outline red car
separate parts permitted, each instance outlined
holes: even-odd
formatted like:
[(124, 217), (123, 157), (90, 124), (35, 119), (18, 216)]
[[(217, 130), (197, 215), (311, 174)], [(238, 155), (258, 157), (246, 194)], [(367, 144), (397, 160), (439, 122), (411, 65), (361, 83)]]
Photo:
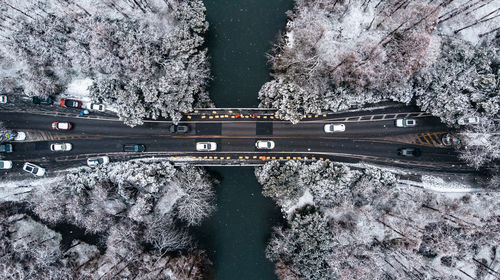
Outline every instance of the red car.
[(77, 100), (69, 99), (64, 99), (64, 98), (60, 100), (60, 106), (65, 107), (72, 108), (76, 108), (78, 109), (82, 107), (82, 102)]
[(52, 124), (52, 128), (56, 130), (69, 130), (73, 127), (72, 126), (70, 122), (53, 122)]

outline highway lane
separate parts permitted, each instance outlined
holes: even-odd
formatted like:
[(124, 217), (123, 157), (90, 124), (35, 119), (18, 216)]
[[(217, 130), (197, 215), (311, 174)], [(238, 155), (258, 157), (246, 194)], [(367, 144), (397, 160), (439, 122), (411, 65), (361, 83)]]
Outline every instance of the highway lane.
[[(91, 119), (74, 116), (53, 116), (46, 112), (40, 113), (0, 112), (0, 118), (8, 127), (20, 131), (39, 132), (46, 136), (33, 142), (13, 142), (15, 152), (5, 155), (7, 159), (14, 160), (16, 169), (25, 161), (41, 162), (46, 167), (62, 167), (62, 161), (68, 166), (81, 165), (87, 156), (108, 154), (117, 160), (140, 156), (136, 154), (122, 153), (123, 144), (145, 144), (148, 150), (142, 156), (189, 156), (198, 158), (216, 155), (237, 159), (243, 155), (252, 157), (265, 155), (278, 157), (311, 156), (318, 155), (333, 160), (344, 161), (348, 159), (383, 162), (387, 164), (403, 165), (407, 163), (417, 166), (427, 166), (431, 165), (448, 169), (457, 167), (467, 168), (458, 160), (456, 152), (449, 148), (420, 146), (398, 142), (394, 137), (425, 132), (445, 132), (449, 130), (436, 118), (411, 110), (405, 112), (400, 107), (393, 110), (387, 109), (383, 112), (366, 111), (331, 114), (326, 118), (306, 120), (295, 125), (281, 120), (243, 119), (219, 120), (210, 119), (186, 120), (180, 122), (190, 126), (191, 131), (184, 135), (170, 134), (168, 129), (172, 123), (168, 121), (146, 121), (144, 125), (130, 128), (115, 118)], [(397, 155), (397, 149), (402, 147), (419, 147), (422, 151), (422, 156), (415, 158), (402, 158)], [(210, 153), (195, 152), (195, 144), (199, 141), (213, 141), (218, 143), (218, 150)], [(417, 126), (410, 128), (398, 128), (394, 126), (394, 118), (404, 116), (417, 118)], [(273, 151), (257, 150), (254, 146), (256, 139), (273, 139), (276, 143), (276, 147)], [(346, 132), (327, 134), (323, 132), (324, 123), (345, 123)], [(57, 142), (69, 142), (73, 144), (73, 150), (68, 152), (54, 152), (49, 150), (49, 144)], [(55, 131), (50, 128), (53, 121), (70, 121), (74, 126), (72, 131)]]

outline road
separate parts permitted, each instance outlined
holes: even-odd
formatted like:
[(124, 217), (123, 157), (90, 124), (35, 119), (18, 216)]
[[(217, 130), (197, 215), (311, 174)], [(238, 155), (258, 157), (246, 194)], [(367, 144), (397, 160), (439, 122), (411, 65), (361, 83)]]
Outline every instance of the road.
[[(8, 128), (28, 133), (27, 141), (13, 143), (14, 153), (4, 154), (5, 158), (14, 162), (13, 170), (3, 172), (18, 172), (25, 161), (35, 162), (50, 170), (65, 167), (84, 165), (87, 157), (98, 155), (109, 155), (113, 161), (141, 157), (166, 157), (176, 162), (188, 162), (198, 165), (254, 165), (272, 159), (328, 160), (346, 162), (369, 162), (394, 166), (447, 171), (472, 171), (458, 160), (456, 152), (451, 148), (443, 146), (439, 138), (450, 130), (437, 119), (410, 107), (391, 107), (379, 109), (316, 115), (307, 115), (301, 123), (295, 124), (275, 118), (271, 112), (260, 110), (222, 109), (198, 110), (185, 116), (181, 123), (189, 126), (191, 131), (182, 135), (170, 134), (169, 129), (171, 122), (167, 120), (148, 120), (141, 126), (130, 128), (113, 116), (99, 115), (80, 117), (71, 109), (53, 112), (49, 111), (18, 112), (14, 111), (0, 111), (0, 118)], [(422, 152), (420, 157), (413, 158), (397, 156), (397, 149), (403, 147), (418, 147)], [(197, 152), (194, 145), (200, 141), (212, 141), (218, 144), (217, 152)], [(399, 128), (394, 126), (394, 119), (409, 117), (417, 119), (417, 126), (410, 128)], [(72, 142), (73, 150), (66, 152), (54, 152), (49, 150), (49, 144), (58, 142)], [(327, 134), (322, 130), (325, 123), (344, 123), (347, 131)], [(277, 144), (274, 150), (256, 150), (255, 141), (260, 139), (272, 139)], [(121, 148), (125, 144), (143, 144), (147, 147), (145, 153), (124, 153)], [(72, 131), (56, 131), (51, 128), (52, 121), (67, 121), (73, 124)]]

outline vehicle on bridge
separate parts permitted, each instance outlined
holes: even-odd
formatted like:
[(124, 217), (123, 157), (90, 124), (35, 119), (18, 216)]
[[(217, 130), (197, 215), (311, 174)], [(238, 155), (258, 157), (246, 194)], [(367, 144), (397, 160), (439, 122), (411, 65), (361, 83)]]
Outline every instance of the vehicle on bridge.
[(186, 125), (171, 125), (169, 129), (170, 133), (187, 133), (189, 131), (189, 127)]
[(199, 151), (216, 151), (217, 147), (217, 144), (214, 142), (197, 142), (196, 145), (196, 150)]
[(55, 130), (71, 130), (72, 126), (70, 122), (53, 122), (52, 124), (52, 128)]
[(16, 135), (13, 140), (16, 141), (24, 141), (26, 138), (26, 133), (24, 132), (17, 132)]
[(100, 104), (90, 103), (92, 104), (88, 104), (87, 109), (95, 111), (105, 112), (105, 108), (106, 108), (105, 104)]
[(479, 124), (479, 120), (480, 121), (478, 117), (465, 117), (458, 120), (458, 122), (459, 125), (478, 124)]
[(260, 140), (256, 141), (255, 145), (257, 149), (274, 149), (275, 146), (275, 142), (271, 140)]
[(44, 176), (45, 174), (45, 169), (39, 166), (32, 163), (26, 162), (23, 167), (23, 170), (36, 176)]
[(77, 108), (77, 109), (81, 108), (82, 104), (82, 102), (78, 100), (68, 99), (63, 98), (63, 99), (60, 100), (60, 106), (70, 108)]
[(398, 127), (412, 127), (416, 126), (416, 120), (414, 119), (409, 119), (403, 118), (405, 119), (396, 119), (395, 122), (395, 126)]
[(126, 152), (144, 152), (146, 150), (146, 146), (141, 144), (125, 144), (127, 145), (123, 145), (123, 151)]
[(325, 124), (324, 127), (324, 132), (327, 133), (340, 132), (344, 132), (345, 130), (345, 125), (343, 124)]
[(51, 97), (41, 97), (35, 96), (32, 98), (32, 102), (35, 104), (48, 105), (52, 105), (54, 101)]
[(398, 154), (399, 156), (412, 157), (416, 157), (420, 156), (421, 152), (420, 149), (416, 148), (402, 148), (398, 149)]
[(9, 153), (13, 151), (13, 147), (12, 144), (4, 144), (0, 145), (0, 152), (2, 152)]
[(54, 143), (50, 145), (50, 150), (53, 151), (68, 151), (72, 150), (72, 144), (68, 143)]
[(12, 161), (8, 160), (1, 160), (0, 163), (0, 169), (11, 169), (12, 167)]
[(4, 104), (8, 102), (8, 99), (6, 95), (0, 95), (0, 104)]
[(90, 167), (95, 167), (101, 165), (107, 165), (110, 161), (108, 156), (101, 156), (97, 157), (92, 157), (87, 159), (87, 165)]

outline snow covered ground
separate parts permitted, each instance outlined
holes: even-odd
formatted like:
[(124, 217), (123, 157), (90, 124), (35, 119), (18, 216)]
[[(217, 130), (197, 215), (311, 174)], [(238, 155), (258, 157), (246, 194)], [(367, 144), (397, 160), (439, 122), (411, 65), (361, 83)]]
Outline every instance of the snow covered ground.
[(21, 201), (26, 200), (26, 197), (31, 193), (33, 189), (41, 189), (51, 185), (61, 180), (57, 177), (52, 177), (50, 178), (31, 178), (33, 179), (16, 180), (1, 182), (0, 185), (0, 202), (13, 201)]

